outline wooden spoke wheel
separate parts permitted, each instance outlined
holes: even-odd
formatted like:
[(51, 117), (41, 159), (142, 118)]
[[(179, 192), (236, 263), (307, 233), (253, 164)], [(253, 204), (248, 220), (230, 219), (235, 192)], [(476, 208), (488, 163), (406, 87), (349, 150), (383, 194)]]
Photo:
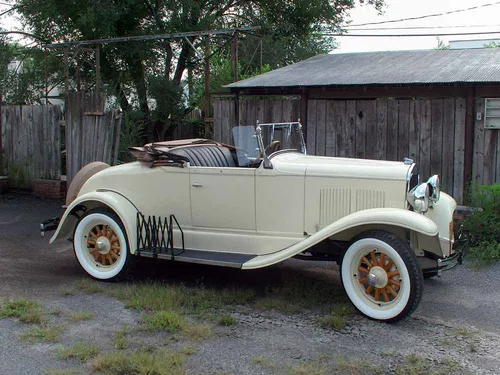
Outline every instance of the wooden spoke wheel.
[(123, 273), (131, 257), (128, 253), (127, 238), (121, 221), (117, 215), (109, 209), (98, 208), (89, 211), (81, 218), (75, 230), (73, 243), (76, 257), (83, 269), (92, 277), (102, 280), (107, 280), (115, 278)]
[(411, 314), (417, 307), (421, 297), (423, 286), (423, 277), (415, 255), (407, 243), (391, 233), (380, 231), (370, 231), (356, 238), (346, 252), (342, 260), (341, 275), (346, 292), (354, 305), (362, 313), (371, 318), (388, 322), (394, 322), (402, 319)]

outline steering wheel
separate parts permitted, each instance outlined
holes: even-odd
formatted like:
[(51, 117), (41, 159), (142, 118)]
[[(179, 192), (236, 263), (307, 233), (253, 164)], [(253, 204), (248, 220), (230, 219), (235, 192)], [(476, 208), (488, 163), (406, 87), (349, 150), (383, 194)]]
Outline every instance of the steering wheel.
[[(264, 151), (266, 155), (270, 155), (275, 152), (279, 150), (280, 150), (281, 146), (279, 141), (275, 140), (276, 141), (271, 142), (265, 149)], [(263, 153), (261, 151), (258, 156), (259, 159), (263, 157)]]

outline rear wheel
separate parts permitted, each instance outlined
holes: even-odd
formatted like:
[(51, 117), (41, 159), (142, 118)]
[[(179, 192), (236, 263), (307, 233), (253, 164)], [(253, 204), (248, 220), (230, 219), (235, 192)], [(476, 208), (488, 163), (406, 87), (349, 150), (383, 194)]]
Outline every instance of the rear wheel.
[(123, 275), (128, 267), (132, 257), (128, 250), (128, 244), (127, 237), (120, 219), (114, 212), (106, 208), (97, 208), (89, 211), (80, 219), (75, 230), (73, 242), (75, 255), (79, 263), (85, 272), (94, 278), (102, 280), (109, 280), (118, 278)]
[(381, 231), (371, 231), (358, 236), (347, 250), (342, 260), (341, 271), (341, 276), (344, 287), (351, 301), (359, 311), (370, 318), (390, 322), (396, 322), (410, 315), (417, 307), (420, 301), (423, 289), (423, 277), (415, 255), (408, 244), (392, 233)]

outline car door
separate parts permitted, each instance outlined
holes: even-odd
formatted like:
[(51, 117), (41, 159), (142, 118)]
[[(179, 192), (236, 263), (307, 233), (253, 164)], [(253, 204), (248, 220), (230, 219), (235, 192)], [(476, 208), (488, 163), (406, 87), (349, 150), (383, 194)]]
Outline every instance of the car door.
[(194, 227), (205, 228), (212, 228), (216, 230), (233, 230), (255, 232), (256, 227), (255, 220), (255, 169), (251, 168), (225, 167), (200, 167), (190, 167), (190, 189), (192, 222)]

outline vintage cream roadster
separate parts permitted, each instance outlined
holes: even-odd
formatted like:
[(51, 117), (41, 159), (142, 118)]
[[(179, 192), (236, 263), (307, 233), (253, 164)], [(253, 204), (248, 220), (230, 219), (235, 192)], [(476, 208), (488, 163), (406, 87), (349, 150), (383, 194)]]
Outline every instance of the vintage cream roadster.
[(235, 147), (201, 139), (157, 143), (131, 149), (138, 161), (111, 167), (103, 163), (92, 163), (82, 169), (73, 180), (68, 192), (63, 218), (42, 223), (41, 232), (57, 229), (50, 242), (67, 238), (73, 241), (75, 255), (83, 269), (95, 279), (107, 280), (122, 276), (135, 255), (171, 260), (239, 268), (247, 270), (270, 266), (290, 258), (336, 261), (340, 266), (340, 276), (348, 296), (357, 309), (370, 318), (391, 322), (400, 320), (413, 312), (421, 300), (424, 276), (434, 276), (462, 262), (464, 239), (454, 239), (453, 214), (457, 203), (448, 195), (440, 192), (438, 176), (434, 176), (421, 184), (416, 165), (410, 160), (395, 162), (312, 156), (307, 154), (299, 122), (236, 127), (233, 131)]

